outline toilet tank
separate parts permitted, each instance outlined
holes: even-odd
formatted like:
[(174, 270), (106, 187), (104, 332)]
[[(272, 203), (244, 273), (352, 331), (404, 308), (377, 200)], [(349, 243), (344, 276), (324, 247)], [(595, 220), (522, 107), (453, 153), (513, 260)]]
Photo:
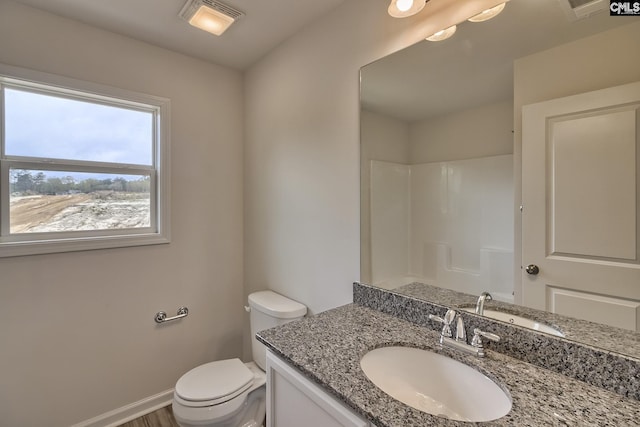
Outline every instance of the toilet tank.
[(266, 347), (255, 338), (256, 333), (276, 326), (282, 325), (301, 318), (305, 315), (307, 310), (306, 306), (274, 292), (266, 290), (253, 293), (248, 296), (248, 300), (250, 308), (250, 315), (251, 337), (253, 359), (258, 366), (265, 370), (266, 360)]

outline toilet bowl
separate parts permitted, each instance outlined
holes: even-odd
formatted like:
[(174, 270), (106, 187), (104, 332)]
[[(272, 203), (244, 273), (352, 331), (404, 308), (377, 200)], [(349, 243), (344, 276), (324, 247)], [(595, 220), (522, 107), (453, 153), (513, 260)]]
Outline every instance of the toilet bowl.
[(239, 359), (230, 359), (208, 363), (195, 368), (183, 375), (177, 382), (174, 393), (174, 399), (172, 407), (174, 416), (179, 425), (186, 427), (197, 426), (214, 427), (257, 427), (261, 426), (265, 416), (265, 392), (266, 374), (253, 362), (245, 364)]
[(270, 291), (261, 291), (249, 295), (249, 304), (251, 331), (254, 362), (244, 363), (239, 359), (229, 359), (211, 362), (197, 367), (184, 374), (176, 383), (172, 407), (174, 416), (178, 424), (183, 427), (261, 427), (266, 413), (265, 371), (266, 349), (255, 337), (256, 332), (286, 323), (303, 317), (306, 313), (306, 306)]

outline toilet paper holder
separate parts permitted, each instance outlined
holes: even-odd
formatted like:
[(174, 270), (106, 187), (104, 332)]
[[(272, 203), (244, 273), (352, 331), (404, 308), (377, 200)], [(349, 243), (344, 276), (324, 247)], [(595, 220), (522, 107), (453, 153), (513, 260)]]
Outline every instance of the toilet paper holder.
[(163, 311), (159, 311), (155, 316), (154, 319), (156, 323), (164, 323), (170, 321), (177, 320), (185, 317), (188, 315), (189, 311), (187, 307), (180, 307), (177, 312), (177, 315), (172, 317), (167, 317), (167, 313)]

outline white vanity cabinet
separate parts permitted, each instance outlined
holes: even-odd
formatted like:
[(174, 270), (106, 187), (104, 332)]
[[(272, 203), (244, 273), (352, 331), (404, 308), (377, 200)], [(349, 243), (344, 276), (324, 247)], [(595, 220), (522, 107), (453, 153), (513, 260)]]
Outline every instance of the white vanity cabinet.
[(370, 423), (359, 416), (304, 376), (273, 353), (268, 350), (266, 363), (267, 381), (267, 395), (266, 399), (267, 419), (266, 427), (371, 427)]

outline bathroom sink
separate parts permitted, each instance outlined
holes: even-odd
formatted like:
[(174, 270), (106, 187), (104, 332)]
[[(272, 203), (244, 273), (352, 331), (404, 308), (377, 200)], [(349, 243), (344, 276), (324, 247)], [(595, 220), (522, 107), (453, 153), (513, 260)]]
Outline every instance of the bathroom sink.
[[(490, 318), (523, 327), (557, 336), (564, 337), (564, 334), (560, 331), (550, 326), (538, 322), (534, 320), (509, 313), (493, 310), (484, 309), (483, 315)], [(475, 309), (472, 307), (464, 308), (462, 310), (475, 313)]]
[(407, 347), (394, 347), (375, 348), (361, 358), (361, 367), (366, 376), (379, 388), (392, 397), (416, 409), (434, 415), (459, 421), (481, 422), (495, 420), (505, 415), (511, 410), (512, 402), (509, 394), (485, 375), (466, 365), (448, 357), (430, 351)]

